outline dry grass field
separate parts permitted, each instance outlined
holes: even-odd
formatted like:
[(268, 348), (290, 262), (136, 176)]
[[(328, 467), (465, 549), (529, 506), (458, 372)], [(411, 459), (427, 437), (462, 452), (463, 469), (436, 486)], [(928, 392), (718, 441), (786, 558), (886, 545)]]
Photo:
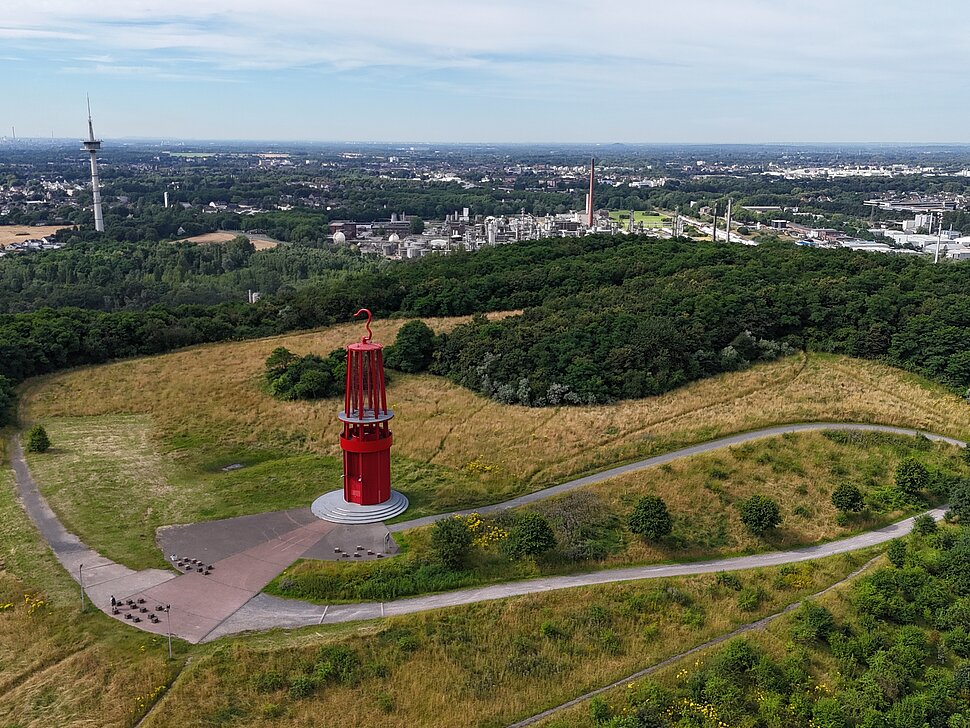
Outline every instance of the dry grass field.
[(13, 225), (0, 225), (0, 247), (4, 247), (12, 243), (25, 241), (25, 240), (42, 238), (63, 229), (68, 226), (35, 226)]
[(243, 233), (220, 231), (216, 231), (183, 239), (178, 241), (199, 244), (224, 244), (234, 239), (238, 235), (242, 234), (249, 238), (257, 251), (272, 249), (278, 246), (279, 242), (258, 236), (250, 235)]
[(715, 575), (558, 591), (369, 623), (338, 643), (351, 652), (350, 663), (356, 665), (344, 681), (326, 677), (333, 671), (319, 666), (333, 658), (319, 652), (335, 639), (317, 628), (217, 644), (191, 664), (144, 723), (147, 728), (180, 728), (187, 725), (326, 726), (502, 726), (604, 684), (766, 614), (845, 576), (873, 554), (855, 553), (781, 571), (777, 568), (738, 573), (744, 586), (763, 590), (763, 599), (753, 611), (743, 611), (738, 604), (738, 592), (718, 584)]
[[(817, 420), (871, 422), (909, 426), (965, 438), (970, 432), (970, 408), (960, 398), (920, 378), (877, 363), (830, 355), (800, 354), (779, 361), (700, 381), (661, 396), (592, 407), (530, 408), (498, 404), (436, 376), (396, 374), (389, 390), (397, 455), (460, 471), (474, 463), (474, 485), (462, 480), (460, 492), (445, 485), (438, 490), (434, 508), (492, 502), (622, 462), (723, 435), (779, 423)], [(181, 436), (210, 448), (263, 447), (337, 456), (337, 401), (281, 402), (270, 397), (259, 387), (265, 359), (276, 346), (285, 346), (297, 353), (326, 353), (360, 337), (361, 325), (349, 324), (318, 331), (192, 348), (169, 354), (82, 369), (33, 380), (24, 387), (22, 411), (25, 421), (77, 415), (148, 414), (161, 441), (171, 443)], [(380, 320), (374, 326), (376, 340), (391, 344), (403, 320)], [(456, 318), (428, 320), (438, 330), (455, 325)]]
[[(681, 460), (664, 466), (621, 476), (588, 488), (608, 503), (611, 510), (624, 518), (644, 494), (662, 496), (675, 520), (673, 545), (656, 545), (631, 537), (624, 550), (608, 558), (607, 564), (624, 564), (763, 550), (766, 546), (785, 549), (827, 540), (889, 524), (923, 508), (917, 504), (908, 511), (890, 509), (851, 517), (844, 528), (836, 524), (837, 511), (830, 500), (833, 490), (842, 483), (853, 483), (865, 494), (893, 490), (895, 468), (903, 458), (913, 456), (931, 468), (962, 474), (967, 471), (959, 448), (941, 443), (921, 451), (914, 438), (877, 434), (859, 436), (857, 444), (841, 444), (818, 432), (779, 436)], [(782, 524), (763, 539), (751, 535), (740, 521), (738, 505), (753, 494), (767, 495), (780, 503)]]

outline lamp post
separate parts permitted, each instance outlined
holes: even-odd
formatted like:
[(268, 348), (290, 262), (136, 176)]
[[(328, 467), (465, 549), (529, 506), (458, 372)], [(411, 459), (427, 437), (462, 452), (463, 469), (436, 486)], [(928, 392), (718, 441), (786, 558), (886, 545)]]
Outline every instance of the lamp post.
[(166, 613), (167, 630), (168, 646), (168, 656), (171, 661), (172, 658), (172, 635), (170, 621), (170, 612), (171, 604), (166, 604), (164, 610)]
[(83, 612), (85, 608), (85, 595), (83, 581), (83, 575), (82, 571), (83, 567), (83, 563), (79, 563), (79, 569), (78, 567), (80, 589), (81, 607), (81, 611)]

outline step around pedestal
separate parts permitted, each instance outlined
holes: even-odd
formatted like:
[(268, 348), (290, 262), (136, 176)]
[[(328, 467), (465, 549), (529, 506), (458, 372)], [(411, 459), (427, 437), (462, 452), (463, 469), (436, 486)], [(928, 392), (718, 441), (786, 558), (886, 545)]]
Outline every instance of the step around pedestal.
[(409, 502), (405, 495), (393, 490), (389, 499), (383, 503), (374, 505), (362, 505), (346, 502), (342, 489), (327, 493), (317, 498), (311, 506), (312, 513), (318, 518), (331, 522), (343, 524), (365, 524), (385, 521), (402, 513), (408, 508)]

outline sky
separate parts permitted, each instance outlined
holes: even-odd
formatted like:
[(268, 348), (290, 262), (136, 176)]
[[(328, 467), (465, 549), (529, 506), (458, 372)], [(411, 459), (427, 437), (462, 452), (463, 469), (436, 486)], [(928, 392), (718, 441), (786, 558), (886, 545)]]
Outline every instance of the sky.
[(970, 15), (958, 0), (675, 0), (195, 0), (1, 0), (0, 17), (0, 134), (75, 137), (85, 134), (85, 93), (90, 93), (98, 137), (358, 141), (674, 143), (877, 142), (970, 142), (968, 79)]

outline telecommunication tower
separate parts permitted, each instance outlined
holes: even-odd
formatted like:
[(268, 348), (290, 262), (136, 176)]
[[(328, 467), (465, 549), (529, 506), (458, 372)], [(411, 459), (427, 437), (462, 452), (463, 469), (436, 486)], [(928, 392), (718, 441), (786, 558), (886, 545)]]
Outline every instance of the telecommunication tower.
[(97, 154), (101, 147), (101, 140), (95, 139), (90, 107), (90, 99), (87, 100), (88, 112), (89, 139), (82, 141), (83, 149), (89, 152), (90, 159), (92, 186), (93, 206), (95, 221), (95, 228), (97, 232), (103, 232), (104, 228), (97, 158)]

